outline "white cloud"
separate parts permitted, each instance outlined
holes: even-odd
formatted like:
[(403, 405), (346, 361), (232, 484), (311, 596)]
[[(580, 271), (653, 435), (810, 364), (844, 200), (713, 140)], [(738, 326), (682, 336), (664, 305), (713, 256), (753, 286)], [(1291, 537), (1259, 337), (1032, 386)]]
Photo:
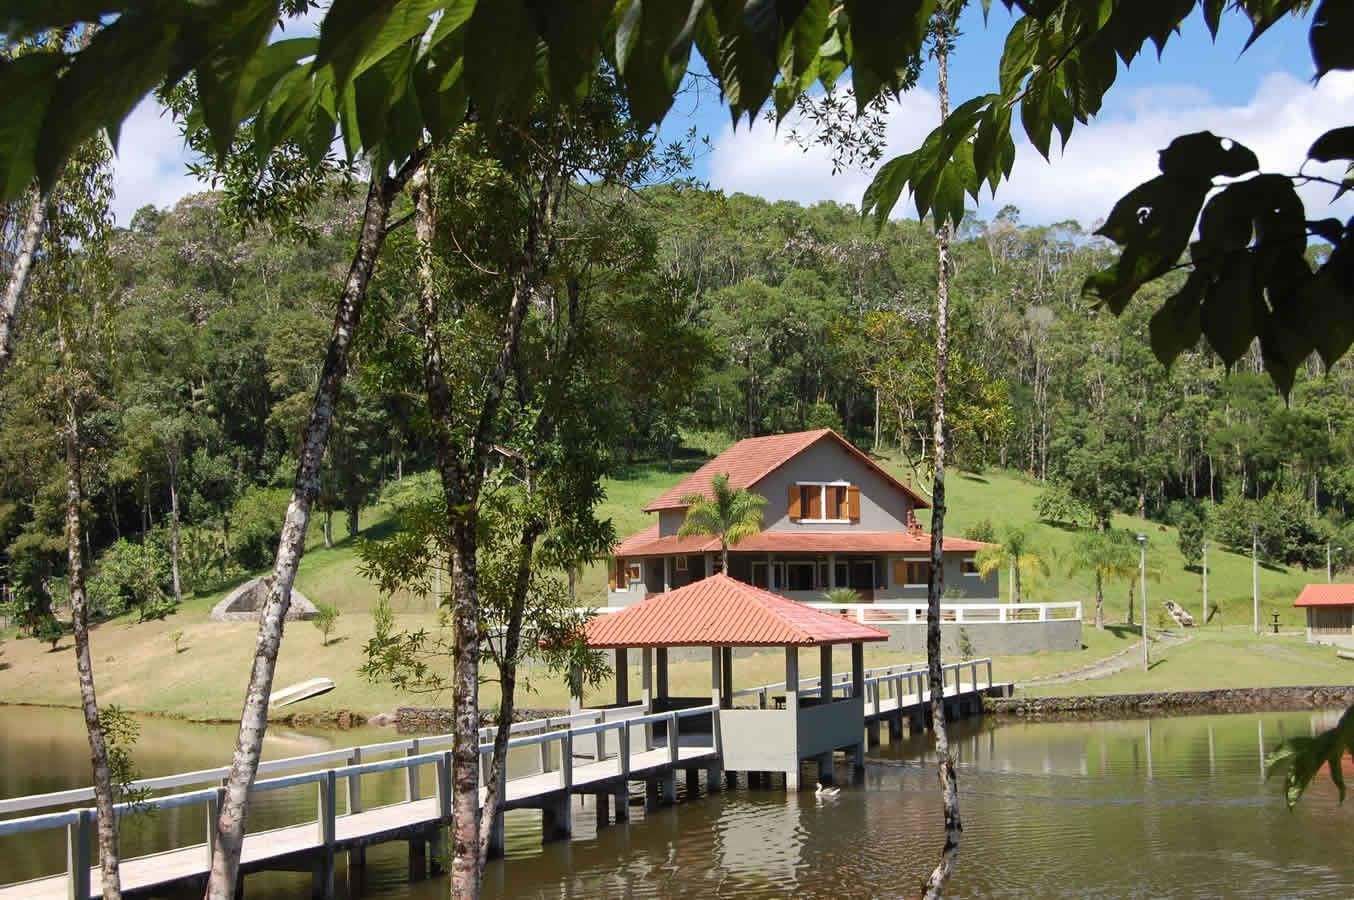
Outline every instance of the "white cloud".
[[(1077, 128), (1064, 154), (1055, 149), (1047, 162), (1020, 135), (1011, 180), (1002, 184), (994, 201), (985, 191), (979, 211), (985, 216), (1006, 203), (1020, 207), (1024, 222), (1045, 224), (1073, 218), (1087, 225), (1103, 218), (1121, 195), (1157, 173), (1157, 152), (1175, 135), (1206, 129), (1241, 142), (1255, 151), (1265, 172), (1297, 173), (1313, 140), (1327, 129), (1345, 124), (1354, 92), (1354, 74), (1333, 73), (1314, 86), (1279, 71), (1265, 77), (1247, 104), (1223, 105), (1195, 85), (1152, 87), (1121, 98), (1118, 110)], [(714, 143), (709, 176), (714, 187), (768, 197), (805, 202), (832, 200), (858, 205), (871, 175), (855, 171), (832, 177), (829, 153), (816, 147), (805, 153), (760, 121), (753, 130), (726, 128)], [(915, 149), (938, 120), (938, 103), (934, 93), (916, 89), (893, 105), (887, 126), (888, 157)], [(1354, 210), (1354, 198), (1331, 207), (1326, 205), (1332, 193), (1328, 186), (1310, 185), (1301, 190), (1311, 215), (1348, 217)], [(1308, 166), (1306, 172), (1338, 177), (1343, 171)], [(895, 215), (912, 215), (916, 212), (905, 198)]]
[(114, 163), (114, 194), (112, 206), (118, 224), (126, 226), (137, 209), (148, 204), (158, 207), (170, 206), (187, 194), (205, 189), (203, 185), (187, 174), (189, 155), (177, 126), (165, 110), (152, 98), (146, 98), (134, 110), (122, 127)]

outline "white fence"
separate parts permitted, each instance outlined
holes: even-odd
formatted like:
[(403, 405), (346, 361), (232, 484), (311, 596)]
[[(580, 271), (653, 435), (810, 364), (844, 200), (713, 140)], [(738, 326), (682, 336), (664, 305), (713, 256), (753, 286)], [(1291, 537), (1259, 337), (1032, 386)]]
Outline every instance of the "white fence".
[[(1055, 603), (941, 603), (940, 614), (942, 623), (984, 623), (1039, 622), (1062, 620), (1082, 620), (1082, 605), (1078, 602)], [(857, 621), (883, 627), (893, 624), (912, 624), (925, 623), (927, 619), (927, 603), (912, 603), (882, 602), (866, 604), (809, 603), (804, 605), (826, 612), (852, 617)]]

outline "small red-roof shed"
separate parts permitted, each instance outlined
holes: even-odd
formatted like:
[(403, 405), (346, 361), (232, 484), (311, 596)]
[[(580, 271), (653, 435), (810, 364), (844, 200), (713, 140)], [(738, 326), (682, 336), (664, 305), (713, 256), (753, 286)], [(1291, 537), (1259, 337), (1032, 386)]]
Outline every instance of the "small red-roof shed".
[(1310, 642), (1354, 646), (1354, 584), (1308, 584), (1303, 589), (1293, 605), (1306, 609), (1307, 627), (1307, 637)]
[(825, 613), (720, 573), (669, 592), (656, 594), (619, 612), (595, 617), (586, 626), (587, 645), (598, 648), (719, 646), (724, 647), (801, 647), (888, 640), (888, 632), (841, 616)]

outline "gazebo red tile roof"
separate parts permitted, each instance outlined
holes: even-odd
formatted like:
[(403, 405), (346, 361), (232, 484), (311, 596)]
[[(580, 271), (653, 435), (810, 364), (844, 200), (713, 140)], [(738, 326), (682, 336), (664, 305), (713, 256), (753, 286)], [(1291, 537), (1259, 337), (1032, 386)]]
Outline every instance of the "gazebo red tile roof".
[(830, 428), (750, 438), (739, 441), (644, 507), (645, 512), (684, 508), (683, 498), (694, 493), (710, 497), (715, 475), (728, 474), (731, 489), (749, 489), (810, 446), (825, 438), (830, 439), (871, 468), (887, 482), (910, 497), (915, 508), (929, 508), (929, 503), (914, 491), (903, 484), (848, 441)]
[[(802, 553), (871, 553), (888, 554), (929, 552), (931, 536), (924, 532), (865, 532), (853, 530), (830, 532), (787, 531), (766, 531), (752, 535), (730, 548), (732, 552)], [(659, 537), (656, 523), (619, 543), (612, 552), (619, 557), (642, 557), (719, 552), (719, 537), (700, 535)], [(943, 542), (944, 552), (976, 552), (988, 546), (982, 542), (946, 537)]]
[(705, 646), (811, 646), (887, 640), (889, 633), (838, 615), (825, 613), (737, 580), (721, 573), (669, 592), (657, 594), (620, 612), (600, 615), (587, 622), (586, 643), (593, 648)]
[(1303, 588), (1294, 604), (1297, 607), (1334, 606), (1347, 606), (1354, 605), (1354, 584), (1308, 584)]

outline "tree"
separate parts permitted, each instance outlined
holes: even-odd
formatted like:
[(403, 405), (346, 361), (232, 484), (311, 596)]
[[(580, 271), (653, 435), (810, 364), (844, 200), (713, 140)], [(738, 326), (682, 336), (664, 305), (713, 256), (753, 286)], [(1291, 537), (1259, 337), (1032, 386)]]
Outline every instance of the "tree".
[(1082, 532), (1076, 539), (1067, 560), (1068, 569), (1073, 573), (1089, 572), (1093, 574), (1095, 585), (1095, 627), (1104, 630), (1104, 580), (1110, 578), (1131, 578), (1137, 567), (1137, 563), (1132, 535), (1122, 530)]
[(1023, 595), (1022, 586), (1027, 582), (1033, 582), (1042, 576), (1047, 576), (1050, 570), (1047, 560), (1038, 553), (1032, 545), (1027, 530), (1009, 526), (1001, 543), (990, 546), (979, 551), (975, 558), (980, 574), (985, 578), (1004, 569), (1009, 570), (1011, 582), (1011, 603), (1021, 603)]
[[(962, 828), (955, 766), (949, 750), (948, 731), (945, 721), (945, 692), (942, 666), (940, 602), (944, 591), (943, 533), (946, 510), (945, 482), (947, 442), (946, 423), (949, 309), (950, 241), (959, 216), (937, 219), (937, 282), (935, 324), (935, 384), (933, 434), (934, 450), (930, 558), (928, 581), (927, 636), (928, 687), (937, 759), (937, 772), (942, 796), (945, 839), (940, 859), (926, 881), (924, 894), (930, 900), (941, 897), (957, 861)], [(957, 20), (965, 0), (942, 0), (930, 21), (929, 36), (937, 64), (939, 100), (942, 118), (949, 114), (948, 60), (951, 47), (958, 34)]]
[(322, 646), (328, 646), (331, 634), (340, 615), (340, 611), (330, 604), (320, 603), (316, 605), (316, 614), (311, 622), (322, 635)]
[(1173, 517), (1178, 534), (1178, 547), (1188, 567), (1194, 567), (1200, 563), (1203, 553), (1203, 544), (1206, 539), (1206, 526), (1207, 518), (1205, 512), (1200, 507), (1181, 505)]
[(721, 544), (721, 571), (727, 574), (729, 570), (728, 548), (760, 532), (763, 524), (763, 510), (767, 503), (766, 498), (744, 489), (729, 487), (729, 474), (717, 474), (712, 479), (710, 496), (700, 493), (694, 493), (682, 498), (680, 502), (688, 508), (678, 533), (680, 537), (699, 535), (718, 536)]

